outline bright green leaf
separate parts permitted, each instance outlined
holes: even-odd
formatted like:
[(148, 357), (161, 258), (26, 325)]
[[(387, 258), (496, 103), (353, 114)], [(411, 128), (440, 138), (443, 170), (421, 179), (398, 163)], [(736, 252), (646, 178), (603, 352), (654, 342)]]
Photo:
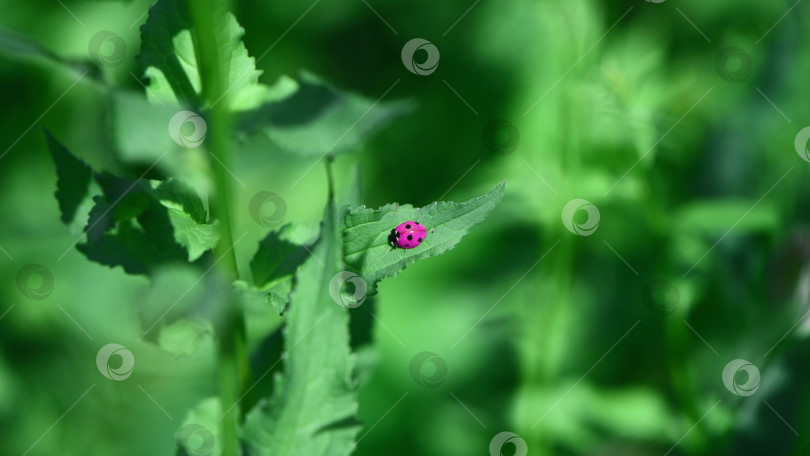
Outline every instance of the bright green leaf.
[(259, 316), (265, 315), (266, 309), (271, 308), (277, 315), (282, 315), (286, 309), (289, 299), (292, 283), (292, 277), (276, 281), (273, 285), (266, 289), (258, 289), (253, 287), (244, 281), (238, 280), (234, 282), (234, 288), (242, 303), (246, 311)]
[(219, 221), (215, 220), (211, 223), (206, 223), (207, 214), (202, 201), (195, 191), (183, 183), (175, 179), (164, 181), (150, 181), (155, 197), (168, 209), (168, 213), (173, 229), (174, 239), (188, 251), (188, 260), (193, 262), (205, 252), (214, 248), (219, 240)]
[[(347, 213), (344, 220), (344, 237), (345, 261), (361, 275), (368, 285), (370, 294), (376, 293), (376, 284), (384, 278), (395, 276), (407, 266), (418, 260), (438, 255), (454, 248), (471, 227), (483, 221), (501, 199), (505, 188), (505, 181), (499, 184), (488, 193), (463, 203), (445, 202), (436, 202), (421, 208), (405, 205), (390, 204), (375, 210), (362, 206)], [(427, 227), (428, 233), (421, 245), (413, 249), (392, 249), (388, 243), (388, 236), (392, 228), (407, 220), (417, 221)]]
[(149, 9), (147, 21), (141, 28), (141, 54), (137, 57), (150, 81), (147, 90), (147, 96), (153, 101), (164, 104), (179, 104), (180, 100), (195, 105), (199, 105), (200, 80), (198, 75), (196, 58), (189, 29), (189, 15), (187, 2), (183, 0), (160, 0)]
[(192, 262), (195, 261), (207, 251), (213, 249), (217, 244), (219, 240), (219, 221), (217, 220), (209, 224), (200, 224), (191, 219), (185, 212), (170, 208), (169, 213), (170, 220), (174, 230), (174, 238), (180, 245), (186, 248), (188, 255), (188, 261)]
[[(176, 104), (184, 103), (196, 106), (201, 105), (201, 85), (197, 58), (189, 25), (188, 0), (160, 0), (150, 9), (148, 18), (141, 30), (142, 40), (142, 51), (139, 59), (150, 82), (147, 89), (149, 99), (160, 104)], [(245, 32), (232, 14), (216, 11), (211, 13), (229, 40), (221, 46), (219, 58), (220, 62), (229, 62), (227, 91), (220, 95), (231, 110), (237, 111), (255, 108), (261, 104), (279, 99), (295, 90), (295, 85), (287, 78), (282, 78), (276, 86), (270, 87), (257, 83), (262, 72), (255, 67), (255, 59), (250, 56), (241, 39)]]
[(343, 269), (339, 221), (340, 217), (332, 201), (325, 212), (325, 220), (320, 239), (314, 248), (313, 253), (298, 270), (295, 277), (295, 286), (284, 332), (285, 350), (283, 377), (277, 376), (272, 399), (261, 401), (248, 415), (245, 426), (244, 435), (249, 455), (296, 456), (300, 455), (319, 456), (346, 454), (352, 450), (354, 438), (359, 428), (355, 417), (357, 410), (355, 387), (352, 380), (354, 361), (349, 349), (348, 310), (331, 299), (329, 287), (332, 278)]

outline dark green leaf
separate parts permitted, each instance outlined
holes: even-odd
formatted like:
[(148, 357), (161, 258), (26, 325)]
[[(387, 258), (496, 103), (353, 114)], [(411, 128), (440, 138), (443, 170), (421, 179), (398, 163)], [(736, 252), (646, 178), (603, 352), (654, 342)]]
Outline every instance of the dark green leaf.
[(183, 0), (159, 0), (149, 10), (147, 21), (141, 28), (141, 54), (137, 57), (150, 80), (147, 91), (148, 97), (161, 103), (177, 104), (181, 101), (195, 105), (199, 105), (200, 80), (197, 71), (197, 63), (189, 27), (189, 14), (187, 2)]
[(57, 173), (57, 189), (55, 194), (61, 211), (61, 220), (66, 224), (70, 224), (73, 220), (79, 207), (85, 199), (90, 198), (88, 194), (92, 176), (92, 170), (85, 162), (75, 156), (63, 145), (54, 138), (49, 131), (45, 130), (49, 148), (55, 164)]
[(271, 231), (259, 244), (259, 248), (250, 263), (254, 286), (261, 288), (267, 284), (280, 278), (292, 275), (307, 257), (317, 234), (313, 235), (312, 231), (303, 226), (287, 224), (280, 231)]
[(76, 245), (90, 259), (109, 266), (122, 266), (126, 272), (133, 274), (147, 273), (156, 265), (173, 261), (194, 261), (217, 244), (219, 237), (217, 220), (207, 224), (207, 214), (202, 201), (193, 189), (178, 180), (158, 181), (133, 180), (119, 177), (106, 172), (94, 173), (89, 166), (74, 156), (48, 133), (47, 135), (50, 149), (56, 164), (59, 180), (56, 195), (61, 207), (63, 221), (71, 223), (79, 206), (89, 199), (90, 184), (94, 181), (101, 190), (101, 194), (92, 197), (93, 205), (89, 212), (87, 223), (84, 229), (87, 235), (87, 243)]
[(118, 224), (114, 231), (102, 234), (96, 241), (85, 244), (77, 244), (76, 248), (91, 260), (110, 267), (121, 266), (128, 274), (146, 274), (156, 265), (167, 262), (184, 260), (183, 256), (177, 256), (175, 252), (165, 252), (158, 249), (147, 237), (143, 230), (133, 225), (133, 221), (126, 221)]

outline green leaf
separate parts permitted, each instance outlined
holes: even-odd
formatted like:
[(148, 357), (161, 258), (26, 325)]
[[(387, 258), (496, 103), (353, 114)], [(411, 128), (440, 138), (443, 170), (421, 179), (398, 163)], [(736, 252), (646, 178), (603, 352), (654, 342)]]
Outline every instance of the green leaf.
[(192, 262), (195, 261), (207, 251), (213, 249), (217, 244), (219, 240), (219, 221), (217, 220), (210, 224), (199, 224), (192, 220), (184, 212), (170, 208), (169, 211), (170, 220), (174, 231), (174, 239), (182, 246), (186, 248), (188, 261)]
[[(272, 86), (259, 83), (258, 79), (262, 72), (255, 68), (255, 61), (249, 54), (241, 39), (244, 31), (233, 16), (227, 13), (212, 12), (229, 41), (220, 49), (220, 61), (229, 63), (227, 91), (220, 95), (231, 111), (241, 112), (236, 125), (242, 133), (250, 134), (262, 131), (281, 148), (297, 155), (319, 157), (326, 151), (332, 155), (356, 148), (394, 118), (410, 111), (413, 106), (407, 102), (382, 102), (382, 96), (368, 98), (336, 89), (309, 73), (301, 73), (298, 82), (283, 76)], [(150, 101), (163, 105), (177, 106), (181, 104), (205, 108), (202, 104), (200, 76), (193, 39), (189, 29), (189, 16), (187, 0), (159, 0), (149, 11), (149, 17), (141, 29), (142, 51), (139, 59), (149, 80), (147, 95)], [(125, 111), (120, 118), (132, 118)]]
[(106, 172), (94, 173), (88, 165), (73, 155), (51, 135), (46, 132), (50, 149), (57, 167), (58, 182), (56, 196), (62, 212), (62, 220), (70, 225), (79, 208), (89, 204), (91, 183), (95, 182), (102, 193), (92, 197), (93, 206), (89, 209), (87, 223), (84, 229), (87, 235), (87, 243), (77, 245), (77, 249), (92, 260), (113, 267), (121, 265), (129, 274), (144, 274), (161, 264), (177, 261), (194, 261), (217, 244), (219, 238), (218, 221), (207, 222), (207, 213), (202, 200), (194, 190), (179, 180), (155, 181), (133, 180), (116, 176)]
[(169, 219), (172, 225), (175, 241), (187, 249), (188, 255), (188, 261), (193, 262), (205, 252), (214, 248), (219, 240), (219, 221), (215, 220), (211, 223), (206, 223), (207, 214), (202, 201), (193, 189), (176, 179), (171, 179), (166, 181), (151, 181), (151, 185), (154, 195), (168, 211)]
[(188, 6), (185, 0), (159, 0), (149, 10), (147, 21), (141, 28), (141, 54), (137, 57), (150, 81), (147, 90), (147, 96), (160, 104), (179, 104), (181, 100), (192, 105), (200, 105), (200, 79), (197, 70), (197, 63), (190, 31)]
[(234, 288), (241, 301), (244, 308), (248, 311), (252, 312), (256, 315), (262, 315), (264, 310), (270, 306), (277, 315), (282, 315), (286, 309), (289, 299), (289, 295), (291, 291), (292, 282), (291, 278), (276, 281), (272, 286), (267, 289), (258, 289), (251, 286), (245, 281), (238, 280), (234, 282)]
[(261, 289), (252, 286), (243, 281), (238, 281), (234, 282), (238, 293), (241, 297), (245, 309), (253, 311), (257, 315), (264, 315), (260, 311), (270, 307), (276, 314), (281, 315), (286, 311), (289, 301), (289, 296), (292, 289), (292, 276), (288, 276), (283, 278), (276, 280), (270, 285)]
[(128, 274), (146, 274), (156, 265), (161, 263), (182, 260), (169, 253), (160, 251), (146, 236), (143, 230), (133, 225), (132, 221), (126, 221), (119, 224), (113, 232), (102, 234), (97, 240), (83, 244), (77, 244), (76, 248), (92, 261), (111, 267), (121, 266)]
[(78, 209), (85, 199), (89, 198), (89, 189), (92, 177), (92, 170), (84, 161), (75, 156), (63, 145), (54, 138), (50, 132), (45, 130), (48, 146), (56, 166), (57, 178), (57, 189), (55, 193), (61, 212), (61, 219), (65, 224), (69, 224), (73, 221)]
[[(105, 172), (94, 175), (103, 192), (103, 198), (96, 198), (97, 206), (91, 212), (91, 218), (88, 224), (88, 249), (82, 251), (105, 259), (110, 266), (116, 266), (114, 258), (92, 245), (102, 236), (95, 228), (101, 223), (105, 228), (105, 247), (109, 247), (120, 253), (121, 248), (131, 251), (122, 259), (138, 258), (141, 266), (147, 271), (156, 265), (167, 262), (184, 260), (187, 255), (184, 249), (175, 239), (175, 232), (168, 209), (158, 199), (156, 193), (147, 181), (121, 178)], [(109, 233), (118, 238), (118, 243), (109, 238)], [(152, 253), (148, 257), (145, 252)], [(100, 219), (107, 216), (107, 220)]]
[(284, 334), (286, 352), (283, 377), (277, 375), (273, 398), (260, 401), (247, 417), (244, 436), (249, 455), (296, 456), (300, 455), (317, 456), (346, 454), (352, 450), (354, 438), (359, 428), (355, 415), (357, 411), (355, 387), (352, 380), (354, 360), (350, 352), (348, 327), (349, 319), (348, 310), (331, 299), (329, 287), (332, 278), (343, 269), (339, 221), (341, 217), (333, 202), (329, 201), (321, 236), (312, 254), (298, 270)]
[(143, 181), (134, 181), (104, 172), (92, 174), (103, 193), (94, 197), (95, 206), (91, 209), (86, 229), (88, 243), (76, 245), (77, 249), (91, 260), (112, 267), (121, 265), (126, 272), (132, 274), (146, 274), (155, 266), (164, 263), (184, 260), (185, 255), (183, 250), (174, 240), (172, 227), (166, 210), (151, 193), (150, 187)]
[(310, 254), (311, 248), (318, 236), (318, 226), (301, 223), (291, 223), (283, 226), (280, 230), (271, 232), (260, 242), (259, 247), (250, 264), (254, 286), (265, 294), (265, 297), (280, 316), (284, 313), (289, 302), (289, 297), (292, 287), (293, 274)]
[(105, 232), (113, 228), (115, 224), (115, 220), (113, 219), (112, 208), (101, 195), (93, 197), (94, 205), (91, 209), (88, 216), (88, 222), (85, 229), (89, 242), (96, 242), (102, 237)]
[[(495, 186), (489, 193), (463, 203), (445, 202), (436, 202), (421, 208), (405, 205), (390, 204), (375, 210), (362, 206), (347, 213), (344, 220), (344, 236), (345, 262), (359, 273), (367, 283), (370, 295), (376, 293), (376, 284), (384, 278), (395, 276), (407, 266), (418, 260), (438, 255), (454, 248), (471, 227), (483, 221), (501, 199), (505, 189), (505, 181)], [(417, 221), (427, 227), (428, 233), (421, 245), (412, 249), (392, 249), (388, 243), (388, 236), (391, 230), (400, 223), (409, 220)]]
[(153, 193), (161, 202), (165, 206), (182, 212), (193, 221), (199, 224), (206, 223), (207, 217), (207, 212), (201, 199), (191, 188), (182, 182), (175, 179), (170, 179), (165, 181), (150, 181), (151, 188), (153, 189)]
[(245, 86), (240, 91), (232, 91), (230, 95), (230, 104), (233, 111), (249, 111), (257, 109), (261, 106), (266, 104), (278, 102), (291, 96), (299, 90), (299, 85), (297, 81), (285, 75), (281, 75), (274, 84), (269, 85), (258, 83)]
[(293, 274), (298, 267), (302, 264), (309, 254), (309, 250), (317, 237), (317, 232), (313, 232), (310, 228), (299, 224), (287, 224), (278, 231), (272, 231), (259, 243), (259, 247), (250, 264), (254, 285), (260, 288), (273, 281)]
[[(142, 49), (139, 59), (150, 82), (146, 90), (149, 99), (160, 104), (176, 104), (185, 103), (194, 106), (201, 106), (201, 83), (194, 42), (190, 33), (188, 4), (186, 0), (159, 0), (149, 11), (148, 19), (141, 29)], [(220, 62), (229, 62), (227, 92), (222, 94), (230, 110), (237, 111), (252, 109), (264, 103), (273, 101), (283, 97), (295, 90), (295, 84), (287, 78), (282, 78), (276, 86), (270, 87), (259, 83), (258, 79), (262, 72), (255, 67), (255, 59), (250, 56), (241, 39), (244, 33), (233, 14), (217, 12), (212, 12), (228, 40), (220, 49)]]
[(297, 155), (309, 157), (319, 157), (328, 152), (333, 155), (357, 148), (379, 130), (395, 118), (412, 110), (412, 103), (403, 101), (383, 102), (379, 94), (373, 99), (347, 92), (333, 87), (312, 74), (304, 72), (298, 77), (300, 87), (298, 91), (280, 101), (265, 104), (254, 110), (243, 113), (239, 119), (240, 128), (247, 132), (263, 131), (269, 138), (284, 150)]
[(292, 279), (288, 280), (282, 280), (277, 282), (269, 291), (268, 298), (273, 308), (279, 315), (283, 315), (287, 308), (290, 300), (290, 294), (292, 290)]

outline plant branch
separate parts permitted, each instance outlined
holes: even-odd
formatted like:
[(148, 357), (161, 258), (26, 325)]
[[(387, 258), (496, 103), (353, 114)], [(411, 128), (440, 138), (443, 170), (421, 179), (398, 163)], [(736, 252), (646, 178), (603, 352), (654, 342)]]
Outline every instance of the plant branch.
[[(222, 53), (221, 49), (227, 49), (228, 37), (223, 34), (227, 17), (227, 0), (188, 0), (192, 21), (192, 28), (201, 80), (204, 104), (209, 107), (207, 145), (209, 150), (220, 163), (211, 165), (216, 195), (212, 205), (212, 213), (219, 219), (221, 228), (221, 239), (216, 249), (218, 257), (222, 258), (221, 272), (232, 281), (238, 279), (237, 259), (233, 247), (232, 219), (229, 212), (232, 199), (231, 181), (223, 168), (231, 163), (231, 121), (227, 100), (216, 103), (221, 94), (226, 94), (231, 55)], [(229, 302), (225, 303), (222, 315), (218, 322), (220, 399), (224, 409), (238, 401), (249, 379), (244, 317), (235, 295), (231, 295)], [(227, 456), (237, 456), (239, 452), (238, 429), (240, 418), (240, 407), (235, 407), (222, 418), (222, 455)]]

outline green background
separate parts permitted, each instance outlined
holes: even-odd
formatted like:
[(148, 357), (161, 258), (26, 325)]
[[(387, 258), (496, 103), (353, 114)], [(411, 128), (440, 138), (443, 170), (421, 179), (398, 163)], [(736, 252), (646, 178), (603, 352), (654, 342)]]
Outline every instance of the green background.
[[(394, 85), (384, 100), (412, 100), (416, 108), (387, 127), (353, 155), (342, 155), (336, 162), (338, 191), (346, 193), (354, 164), (360, 164), (363, 203), (373, 208), (394, 201), (422, 206), (438, 199), (463, 201), (507, 179), (507, 191), (496, 211), (451, 253), (413, 265), (395, 279), (384, 280), (374, 301), (374, 344), (378, 364), (358, 395), (364, 425), (355, 455), (487, 455), (491, 438), (501, 431), (514, 432), (526, 440), (530, 455), (628, 455), (807, 454), (810, 450), (807, 327), (810, 246), (808, 164), (793, 147), (797, 133), (809, 123), (810, 7), (798, 2), (493, 1), (416, 2), (322, 0), (318, 2), (231, 2), (250, 54), (258, 57), (264, 83), (306, 69), (341, 87), (375, 100)], [(3, 41), (0, 59), (0, 150), (1, 254), (0, 325), (0, 454), (153, 455), (175, 454), (174, 435), (191, 405), (217, 393), (213, 342), (207, 337), (191, 357), (176, 359), (138, 338), (142, 331), (135, 308), (149, 290), (148, 280), (92, 263), (71, 247), (80, 235), (62, 225), (54, 196), (56, 174), (40, 126), (46, 127), (93, 167), (135, 177), (144, 169), (124, 167), (113, 144), (110, 115), (110, 91), (139, 91), (138, 30), (149, 2), (84, 1), (59, 3), (2, 1), (0, 28), (32, 40), (62, 59), (87, 61), (89, 39), (100, 30), (115, 31), (127, 44), (123, 63), (80, 79), (76, 69)], [(264, 139), (240, 141), (233, 171), (246, 185), (237, 187), (236, 232), (249, 234), (235, 247), (242, 271), (266, 230), (247, 213), (251, 195), (266, 189), (284, 197), (288, 221), (318, 221), (326, 199), (326, 176), (320, 165), (295, 182), (315, 161), (285, 155)], [(137, 364), (131, 377), (120, 383), (103, 378), (94, 364), (97, 351), (110, 342), (132, 350)], [(436, 72), (421, 77), (407, 71), (399, 55), (410, 38), (427, 38), (442, 55)], [(722, 370), (733, 359), (746, 359), (759, 369), (762, 380), (753, 396), (736, 396), (723, 385)], [(566, 203), (580, 197), (599, 208), (599, 227), (588, 237), (567, 231), (560, 216)], [(17, 285), (17, 273), (29, 263), (43, 264), (54, 276), (53, 292), (44, 300), (28, 299)], [(512, 122), (520, 136), (515, 150), (492, 153), (486, 126), (496, 118)], [(424, 387), (411, 374), (411, 359), (427, 350), (442, 360), (422, 366), (421, 375), (441, 379), (437, 387)], [(262, 343), (260, 329), (277, 326), (282, 319), (262, 314), (249, 323), (254, 348)], [(654, 312), (656, 303), (672, 305), (671, 313)], [(273, 363), (258, 351), (255, 366)], [(729, 46), (740, 50), (725, 59)]]

